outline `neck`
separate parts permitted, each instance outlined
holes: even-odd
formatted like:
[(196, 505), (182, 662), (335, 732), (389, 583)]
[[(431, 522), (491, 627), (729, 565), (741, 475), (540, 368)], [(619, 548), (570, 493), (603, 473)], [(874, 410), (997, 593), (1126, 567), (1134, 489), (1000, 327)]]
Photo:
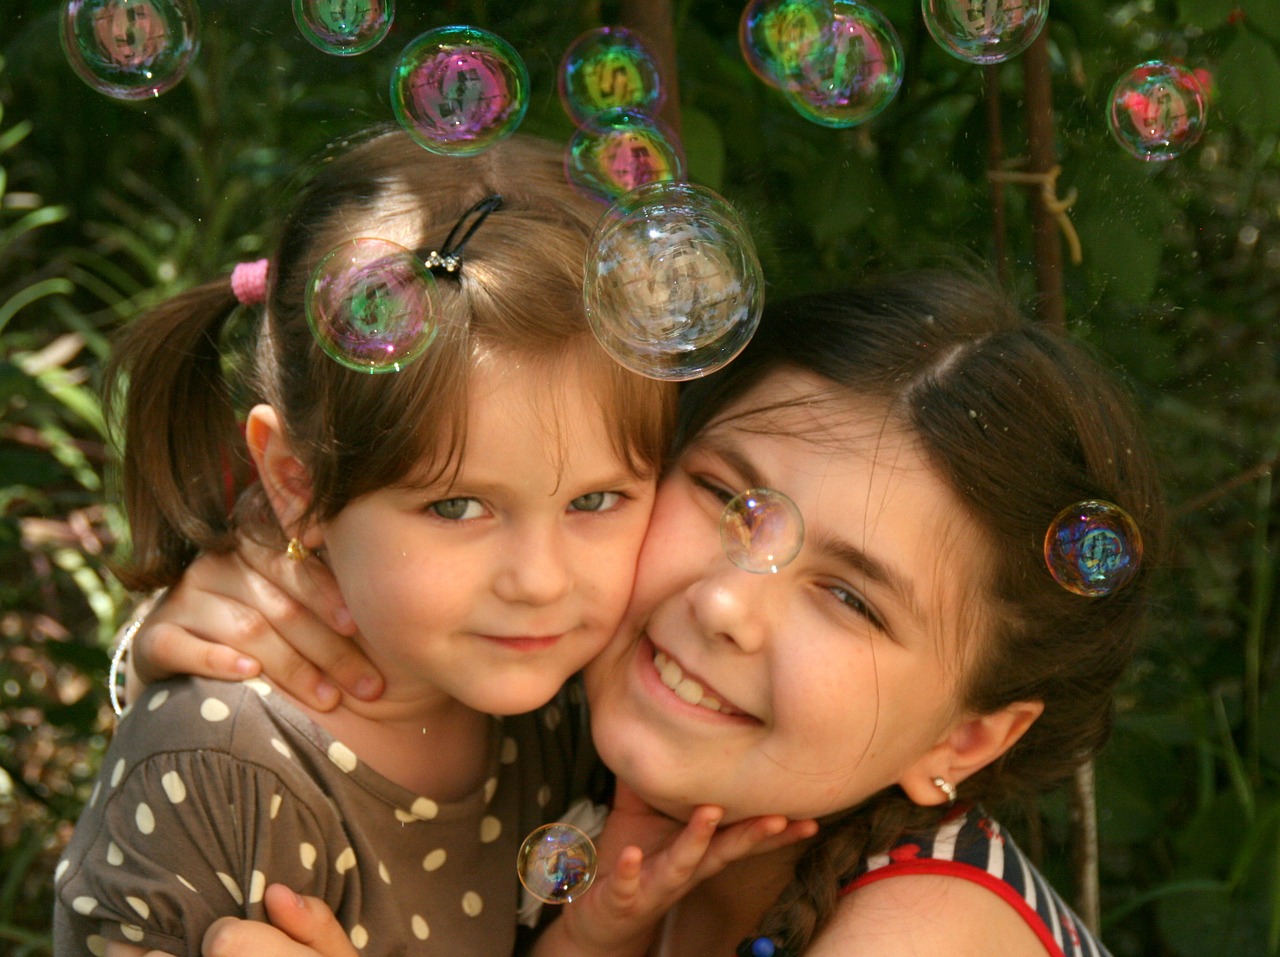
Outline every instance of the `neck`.
[(318, 712), (286, 695), (295, 707), (355, 753), (360, 761), (387, 779), (417, 794), (444, 802), (460, 799), (480, 788), (487, 770), (492, 718), (471, 709), (447, 696), (390, 687), (377, 702), (362, 702), (345, 695), (338, 707), (329, 712)]
[(697, 886), (668, 913), (657, 942), (653, 957), (705, 957), (709, 955), (731, 955), (744, 938), (756, 935), (759, 921), (792, 879), (796, 862), (804, 845), (783, 849), (736, 862)]

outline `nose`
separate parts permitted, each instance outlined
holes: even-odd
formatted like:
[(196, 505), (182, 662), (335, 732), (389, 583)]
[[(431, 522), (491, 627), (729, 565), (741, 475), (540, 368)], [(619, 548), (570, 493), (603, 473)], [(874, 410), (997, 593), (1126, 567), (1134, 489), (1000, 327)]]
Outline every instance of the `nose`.
[(709, 640), (728, 642), (744, 653), (758, 652), (764, 647), (770, 631), (773, 614), (783, 600), (775, 586), (777, 575), (751, 573), (737, 567), (722, 556), (707, 568), (685, 591), (692, 615), (704, 636)]
[(566, 553), (565, 544), (557, 530), (540, 525), (515, 529), (503, 545), (493, 589), (499, 598), (507, 602), (540, 606), (550, 605), (566, 596), (572, 588), (572, 576)]

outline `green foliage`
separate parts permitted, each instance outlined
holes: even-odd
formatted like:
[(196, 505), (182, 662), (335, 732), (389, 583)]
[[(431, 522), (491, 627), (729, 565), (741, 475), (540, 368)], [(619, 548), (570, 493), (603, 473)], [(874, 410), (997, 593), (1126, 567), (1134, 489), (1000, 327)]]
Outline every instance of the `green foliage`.
[[(1280, 954), (1280, 604), (1276, 600), (1277, 492), (1269, 476), (1280, 446), (1280, 156), (1280, 4), (1273, 0), (1053, 0), (1049, 26), (1061, 198), (1079, 192), (1068, 214), (1081, 239), (1083, 262), (1065, 266), (1068, 324), (1127, 374), (1152, 424), (1178, 521), (1149, 642), (1125, 689), (1115, 740), (1098, 765), (1104, 934), (1116, 955)], [(69, 71), (58, 46), (54, 0), (8, 0), (0, 77), (0, 671), (0, 939), (16, 953), (46, 953), (50, 874), (111, 728), (103, 687), (110, 636), (129, 610), (104, 561), (123, 533), (109, 494), (110, 459), (97, 388), (109, 334), (146, 306), (261, 252), (294, 184), (323, 145), (372, 123), (390, 121), (385, 84), (395, 54), (419, 30), (449, 22), (473, 22), (504, 34), (526, 57), (534, 90), (524, 130), (564, 140), (571, 128), (554, 94), (559, 55), (582, 29), (617, 18), (621, 3), (583, 3), (568, 17), (562, 3), (402, 5), (394, 32), (377, 50), (351, 60), (324, 56), (296, 35), (286, 4), (206, 0), (204, 48), (188, 79), (158, 100), (134, 105), (101, 98)], [(676, 7), (683, 140), (691, 177), (726, 194), (751, 222), (773, 296), (841, 283), (868, 267), (905, 265), (951, 253), (992, 261), (997, 248), (988, 144), (998, 130), (1010, 171), (1028, 151), (1024, 76), (1018, 60), (993, 70), (1001, 121), (991, 124), (983, 69), (950, 58), (928, 38), (915, 0), (880, 0), (907, 50), (907, 75), (895, 103), (866, 127), (837, 131), (809, 124), (747, 70), (736, 47), (742, 0), (682, 1)], [(1214, 74), (1209, 130), (1197, 148), (1170, 164), (1144, 164), (1119, 151), (1105, 127), (1106, 100), (1117, 76), (1144, 59), (1179, 59)], [(1035, 294), (1031, 188), (1004, 185), (1010, 284), (1030, 302)], [(1071, 822), (1063, 804), (1049, 800), (1039, 811), (1049, 871), (1062, 881)]]

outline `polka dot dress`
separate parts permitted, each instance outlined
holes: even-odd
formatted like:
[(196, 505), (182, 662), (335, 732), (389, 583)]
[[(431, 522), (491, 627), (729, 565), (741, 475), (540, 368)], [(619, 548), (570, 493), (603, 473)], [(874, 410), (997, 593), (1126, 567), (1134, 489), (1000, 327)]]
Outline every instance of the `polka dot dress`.
[[(510, 953), (514, 944), (518, 885), (513, 861), (524, 834), (559, 816), (574, 799), (592, 795), (600, 778), (576, 687), (537, 713), (493, 721), (489, 771), (481, 787), (460, 801), (446, 802), (408, 791), (371, 770), (351, 748), (327, 734), (262, 682), (228, 683), (188, 678), (153, 686), (122, 722), (56, 877), (55, 948), (60, 955), (103, 953), (112, 939), (176, 954), (198, 955), (204, 930), (220, 916), (265, 919), (264, 892), (275, 881), (327, 901), (360, 954), (485, 955)], [(431, 761), (431, 736), (425, 735), (421, 760)]]

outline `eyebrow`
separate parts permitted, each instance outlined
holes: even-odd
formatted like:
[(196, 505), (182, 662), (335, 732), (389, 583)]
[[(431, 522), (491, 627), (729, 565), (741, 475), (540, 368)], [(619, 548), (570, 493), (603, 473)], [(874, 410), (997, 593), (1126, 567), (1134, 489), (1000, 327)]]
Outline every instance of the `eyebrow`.
[[(866, 550), (839, 536), (823, 533), (806, 543), (822, 556), (857, 571), (867, 579), (889, 590), (917, 621), (924, 621), (924, 615), (910, 578), (872, 556)], [(751, 488), (767, 486), (761, 472), (730, 440), (716, 435), (710, 435), (698, 443), (738, 472)]]

